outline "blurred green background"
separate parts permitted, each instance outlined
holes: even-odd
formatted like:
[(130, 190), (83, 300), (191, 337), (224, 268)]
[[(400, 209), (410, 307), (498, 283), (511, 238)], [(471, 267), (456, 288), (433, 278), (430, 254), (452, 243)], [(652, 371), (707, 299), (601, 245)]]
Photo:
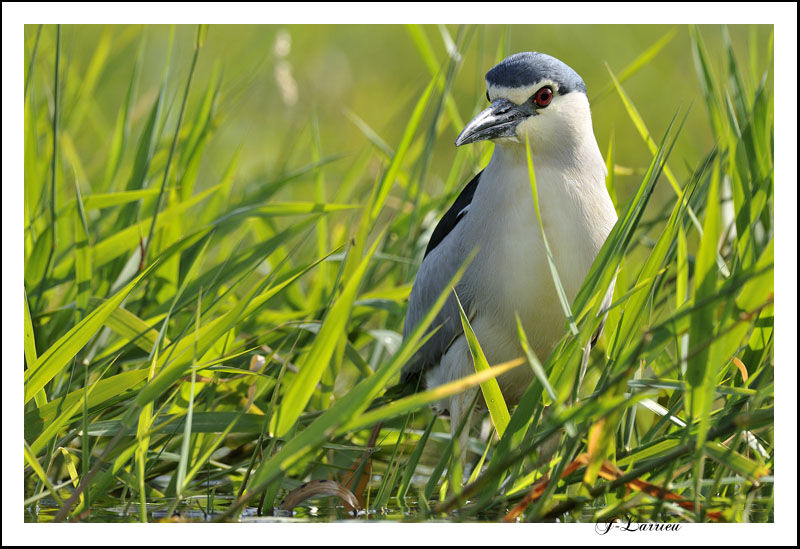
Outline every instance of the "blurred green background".
[[(200, 190), (220, 181), (236, 150), (241, 149), (235, 184), (266, 178), (311, 161), (311, 119), (318, 117), (322, 156), (353, 155), (369, 143), (347, 112), (360, 118), (391, 146), (397, 143), (416, 100), (430, 79), (429, 71), (405, 25), (211, 25), (199, 58), (187, 112), (193, 112), (214, 72), (220, 70), (221, 80), (216, 125), (203, 157), (196, 187)], [(508, 27), (480, 26), (469, 29), (469, 44), (455, 76), (452, 92), (460, 114), (465, 121), (485, 105), (484, 73), (498, 61), (498, 42), (510, 52), (537, 50), (561, 59), (577, 71), (586, 82), (592, 106), (595, 134), (604, 155), (613, 131), (616, 141), (616, 160), (621, 203), (636, 186), (651, 157), (615, 93), (608, 93), (610, 84), (606, 64), (618, 75), (635, 59), (659, 40), (669, 41), (655, 57), (623, 83), (655, 139), (662, 135), (678, 107), (691, 109), (672, 158), (673, 169), (680, 180), (714, 146), (692, 58), (688, 28), (662, 25), (533, 25)], [(81, 184), (96, 188), (101, 184), (115, 117), (125, 96), (141, 43), (143, 50), (140, 82), (131, 119), (132, 136), (136, 136), (157, 93), (168, 49), (170, 26), (65, 26), (63, 30), (64, 82), (64, 119), (74, 121), (69, 114), (91, 85), (91, 99), (78, 127), (71, 127), (74, 156), (66, 159), (75, 165)], [(183, 91), (194, 48), (195, 26), (176, 26), (167, 94), (171, 116), (165, 127), (173, 127), (178, 108), (175, 98)], [(434, 196), (441, 191), (457, 150), (452, 144), (458, 132), (453, 127), (442, 129), (432, 159), (424, 189)], [(763, 64), (767, 59), (772, 26), (728, 26), (734, 50)], [(457, 39), (459, 26), (421, 26), (437, 60), (445, 58), (448, 42)], [(717, 26), (699, 27), (718, 74), (723, 74), (722, 29)], [(47, 54), (36, 61), (43, 65), (32, 81), (39, 93), (52, 93), (52, 69), (53, 57)], [(340, 176), (353, 164), (345, 158), (326, 167), (326, 183), (333, 194)], [(50, 28), (41, 34), (40, 51), (53, 52), (55, 33)], [(26, 70), (38, 27), (26, 26)], [(308, 186), (301, 181), (286, 190), (300, 197), (308, 192)], [(655, 202), (673, 195), (667, 185), (657, 186)], [(374, 165), (362, 177), (374, 181), (380, 166)], [(100, 72), (92, 74), (92, 64), (107, 56)], [(123, 158), (123, 174), (132, 158)], [(467, 173), (456, 184), (468, 182)]]

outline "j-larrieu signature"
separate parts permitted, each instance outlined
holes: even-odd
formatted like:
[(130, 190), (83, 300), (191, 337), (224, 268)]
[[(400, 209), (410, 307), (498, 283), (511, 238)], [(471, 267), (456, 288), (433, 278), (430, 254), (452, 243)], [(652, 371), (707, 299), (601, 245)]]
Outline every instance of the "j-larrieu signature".
[(633, 523), (629, 517), (624, 521), (599, 522), (595, 524), (595, 530), (597, 534), (604, 535), (613, 530), (624, 532), (676, 532), (681, 528), (682, 524), (678, 523)]

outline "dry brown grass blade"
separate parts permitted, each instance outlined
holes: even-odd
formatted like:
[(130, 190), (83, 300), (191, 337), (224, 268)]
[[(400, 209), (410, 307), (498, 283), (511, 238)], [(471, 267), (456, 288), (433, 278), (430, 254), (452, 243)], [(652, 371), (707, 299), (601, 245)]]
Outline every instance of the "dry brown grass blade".
[(345, 486), (352, 486), (353, 477), (363, 460), (367, 461), (355, 487), (355, 492), (360, 508), (365, 508), (365, 503), (366, 499), (365, 495), (368, 482), (371, 477), (372, 469), (372, 459), (371, 461), (372, 450), (375, 446), (379, 434), (382, 427), (382, 421), (374, 426), (369, 439), (366, 450), (360, 459), (354, 461), (342, 483)]
[[(529, 505), (543, 494), (549, 482), (549, 474), (545, 474), (545, 476), (534, 484), (529, 493), (513, 508), (507, 513), (503, 520), (505, 522), (514, 522), (518, 516), (522, 514)], [(563, 478), (588, 463), (588, 454), (583, 454), (567, 466), (561, 476)], [(580, 461), (582, 456), (587, 456), (586, 463)]]
[[(637, 490), (659, 499), (672, 502), (687, 510), (695, 511), (694, 503), (671, 491), (639, 479), (633, 479), (625, 484), (630, 489)], [(535, 483), (528, 494), (513, 508), (507, 513), (503, 520), (505, 522), (513, 522), (524, 512), (529, 505), (543, 494), (549, 482), (549, 474)], [(599, 475), (607, 480), (614, 481), (625, 474), (622, 470), (608, 460), (604, 460)], [(591, 462), (589, 453), (582, 453), (573, 462), (569, 464), (561, 474), (561, 479), (566, 477), (580, 468), (586, 466)], [(715, 521), (722, 520), (721, 512), (714, 511), (705, 513), (707, 517)]]
[(309, 498), (320, 496), (336, 496), (340, 498), (350, 510), (358, 510), (360, 507), (358, 500), (353, 493), (335, 481), (329, 480), (316, 480), (304, 484), (288, 493), (281, 503), (279, 507), (284, 510), (290, 510)]
[(749, 375), (746, 367), (742, 361), (738, 357), (733, 357), (733, 363), (736, 365), (742, 376), (743, 382), (745, 383), (749, 380)]
[[(633, 479), (625, 484), (630, 489), (637, 490), (659, 499), (666, 501), (674, 502), (681, 507), (690, 511), (695, 511), (695, 507), (694, 503), (673, 492), (666, 490), (663, 488), (639, 479)], [(603, 465), (599, 475), (608, 480), (615, 480), (625, 474), (622, 470), (608, 460), (604, 460)], [(707, 512), (706, 516), (715, 521), (719, 521), (722, 517), (721, 512)]]

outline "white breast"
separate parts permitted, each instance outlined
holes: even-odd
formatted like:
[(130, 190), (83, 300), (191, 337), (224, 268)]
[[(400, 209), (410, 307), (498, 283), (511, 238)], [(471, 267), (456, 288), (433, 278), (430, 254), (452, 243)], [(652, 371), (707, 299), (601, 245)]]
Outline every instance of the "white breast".
[[(514, 313), (518, 313), (535, 352), (543, 361), (564, 332), (566, 319), (556, 289), (534, 207), (527, 166), (516, 159), (503, 158), (505, 148), (498, 146), (492, 160), (485, 170), (469, 211), (470, 220), (465, 240), (479, 243), (480, 251), (464, 282), (474, 289), (476, 314), (488, 317), (483, 324), (495, 327), (491, 336), (482, 338), (476, 330), (480, 342), (498, 340), (497, 332), (505, 332), (514, 337), (500, 337), (500, 345), (490, 345), (493, 357), (485, 350), (490, 361), (495, 363), (519, 356)], [(617, 219), (603, 184), (602, 171), (589, 181), (573, 179), (575, 173), (534, 160), (542, 222), (562, 286), (570, 303), (576, 295), (596, 255)]]

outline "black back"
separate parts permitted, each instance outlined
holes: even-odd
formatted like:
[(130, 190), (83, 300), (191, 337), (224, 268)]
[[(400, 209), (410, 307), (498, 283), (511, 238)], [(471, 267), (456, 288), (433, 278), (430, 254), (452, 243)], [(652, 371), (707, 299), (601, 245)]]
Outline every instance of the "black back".
[(482, 170), (466, 185), (453, 204), (444, 215), (435, 228), (427, 245), (424, 256), (426, 256), (449, 234), (464, 216), (458, 214), (471, 203), (474, 194), (479, 182)]

